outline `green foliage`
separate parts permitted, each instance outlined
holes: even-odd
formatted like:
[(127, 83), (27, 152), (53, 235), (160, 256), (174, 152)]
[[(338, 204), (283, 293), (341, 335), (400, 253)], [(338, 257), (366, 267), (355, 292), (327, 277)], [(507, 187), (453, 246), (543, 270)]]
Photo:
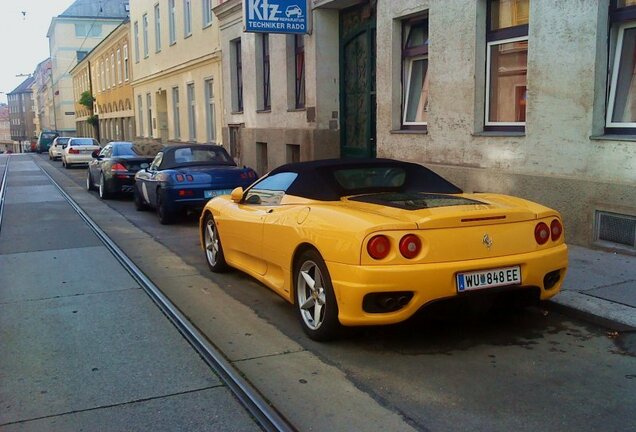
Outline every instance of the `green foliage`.
[(86, 107), (91, 110), (93, 109), (93, 104), (95, 100), (95, 99), (91, 94), (89, 91), (86, 91), (82, 93), (78, 102), (82, 105)]
[(96, 115), (92, 115), (88, 117), (86, 121), (87, 121), (87, 123), (93, 126), (97, 126), (98, 122), (98, 116)]

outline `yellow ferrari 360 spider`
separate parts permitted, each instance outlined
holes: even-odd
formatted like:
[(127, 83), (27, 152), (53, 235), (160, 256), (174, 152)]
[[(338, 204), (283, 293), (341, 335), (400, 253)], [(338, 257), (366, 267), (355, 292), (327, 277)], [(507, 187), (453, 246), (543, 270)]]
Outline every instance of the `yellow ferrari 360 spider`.
[(531, 293), (537, 299), (547, 299), (558, 293), (566, 273), (568, 260), (561, 217), (557, 211), (523, 199), (499, 194), (466, 193), (422, 165), (386, 159), (344, 160), (338, 159), (287, 164), (272, 171), (245, 190), (238, 188), (229, 195), (212, 198), (205, 207), (200, 217), (200, 239), (208, 265), (213, 272), (221, 272), (230, 266), (246, 272), (295, 305), (304, 331), (313, 340), (326, 340), (336, 336), (341, 326), (378, 325), (400, 322), (410, 317), (423, 306), (436, 300), (487, 292), (519, 290)]

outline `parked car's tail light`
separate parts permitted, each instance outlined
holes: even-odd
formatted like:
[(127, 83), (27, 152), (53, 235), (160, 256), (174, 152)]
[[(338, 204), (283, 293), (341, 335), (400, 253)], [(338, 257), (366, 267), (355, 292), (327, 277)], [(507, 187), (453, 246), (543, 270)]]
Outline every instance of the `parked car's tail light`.
[(125, 166), (123, 164), (119, 163), (116, 163), (111, 166), (111, 172), (115, 173), (118, 172), (127, 172), (127, 170)]
[(536, 225), (534, 232), (536, 242), (540, 245), (544, 244), (550, 239), (551, 235), (549, 227), (544, 222), (540, 222), (540, 223)]
[(70, 153), (68, 154), (80, 154), (80, 150), (78, 149), (76, 149), (72, 147), (70, 147), (68, 152)]
[(399, 249), (401, 254), (407, 259), (411, 259), (417, 256), (421, 250), (421, 241), (418, 236), (411, 234), (403, 236), (399, 243)]
[(378, 260), (385, 258), (389, 254), (390, 250), (390, 241), (386, 236), (382, 235), (376, 235), (370, 239), (367, 245), (367, 251), (370, 256), (375, 259)]
[(552, 241), (556, 241), (557, 240), (561, 237), (563, 230), (562, 224), (561, 223), (558, 219), (554, 219), (551, 223), (550, 228)]
[(185, 179), (183, 175), (181, 174), (176, 174), (176, 176), (175, 176), (177, 181), (180, 182), (184, 182)]
[(192, 190), (187, 190), (183, 189), (178, 191), (178, 196), (181, 197), (193, 196), (194, 195), (194, 191)]
[(190, 182), (193, 182), (194, 181), (193, 176), (188, 174), (187, 176), (186, 174), (186, 180)]

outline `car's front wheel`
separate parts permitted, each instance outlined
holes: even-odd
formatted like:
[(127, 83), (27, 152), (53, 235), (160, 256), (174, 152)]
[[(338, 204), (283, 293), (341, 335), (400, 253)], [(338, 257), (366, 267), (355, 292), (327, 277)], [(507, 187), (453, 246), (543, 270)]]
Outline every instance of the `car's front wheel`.
[(333, 339), (338, 336), (341, 326), (338, 317), (338, 307), (328, 271), (325, 262), (316, 250), (307, 250), (300, 255), (294, 268), (294, 287), (296, 299), (296, 308), (301, 325), (305, 333), (312, 339), (318, 341), (325, 341)]
[(203, 228), (203, 232), (205, 255), (207, 263), (211, 271), (218, 273), (225, 271), (229, 268), (226, 263), (217, 228), (213, 217), (211, 214), (207, 214), (204, 220)]

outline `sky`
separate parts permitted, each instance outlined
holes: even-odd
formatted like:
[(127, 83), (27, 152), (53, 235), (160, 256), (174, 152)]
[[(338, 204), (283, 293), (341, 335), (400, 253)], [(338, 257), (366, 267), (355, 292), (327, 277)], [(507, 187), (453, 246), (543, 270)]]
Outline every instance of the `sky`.
[(0, 0), (0, 15), (1, 19), (0, 32), (0, 93), (0, 102), (7, 103), (6, 94), (18, 86), (26, 77), (15, 77), (19, 74), (32, 74), (39, 63), (49, 57), (49, 47), (46, 35), (52, 17), (59, 15), (72, 4), (74, 0)]

